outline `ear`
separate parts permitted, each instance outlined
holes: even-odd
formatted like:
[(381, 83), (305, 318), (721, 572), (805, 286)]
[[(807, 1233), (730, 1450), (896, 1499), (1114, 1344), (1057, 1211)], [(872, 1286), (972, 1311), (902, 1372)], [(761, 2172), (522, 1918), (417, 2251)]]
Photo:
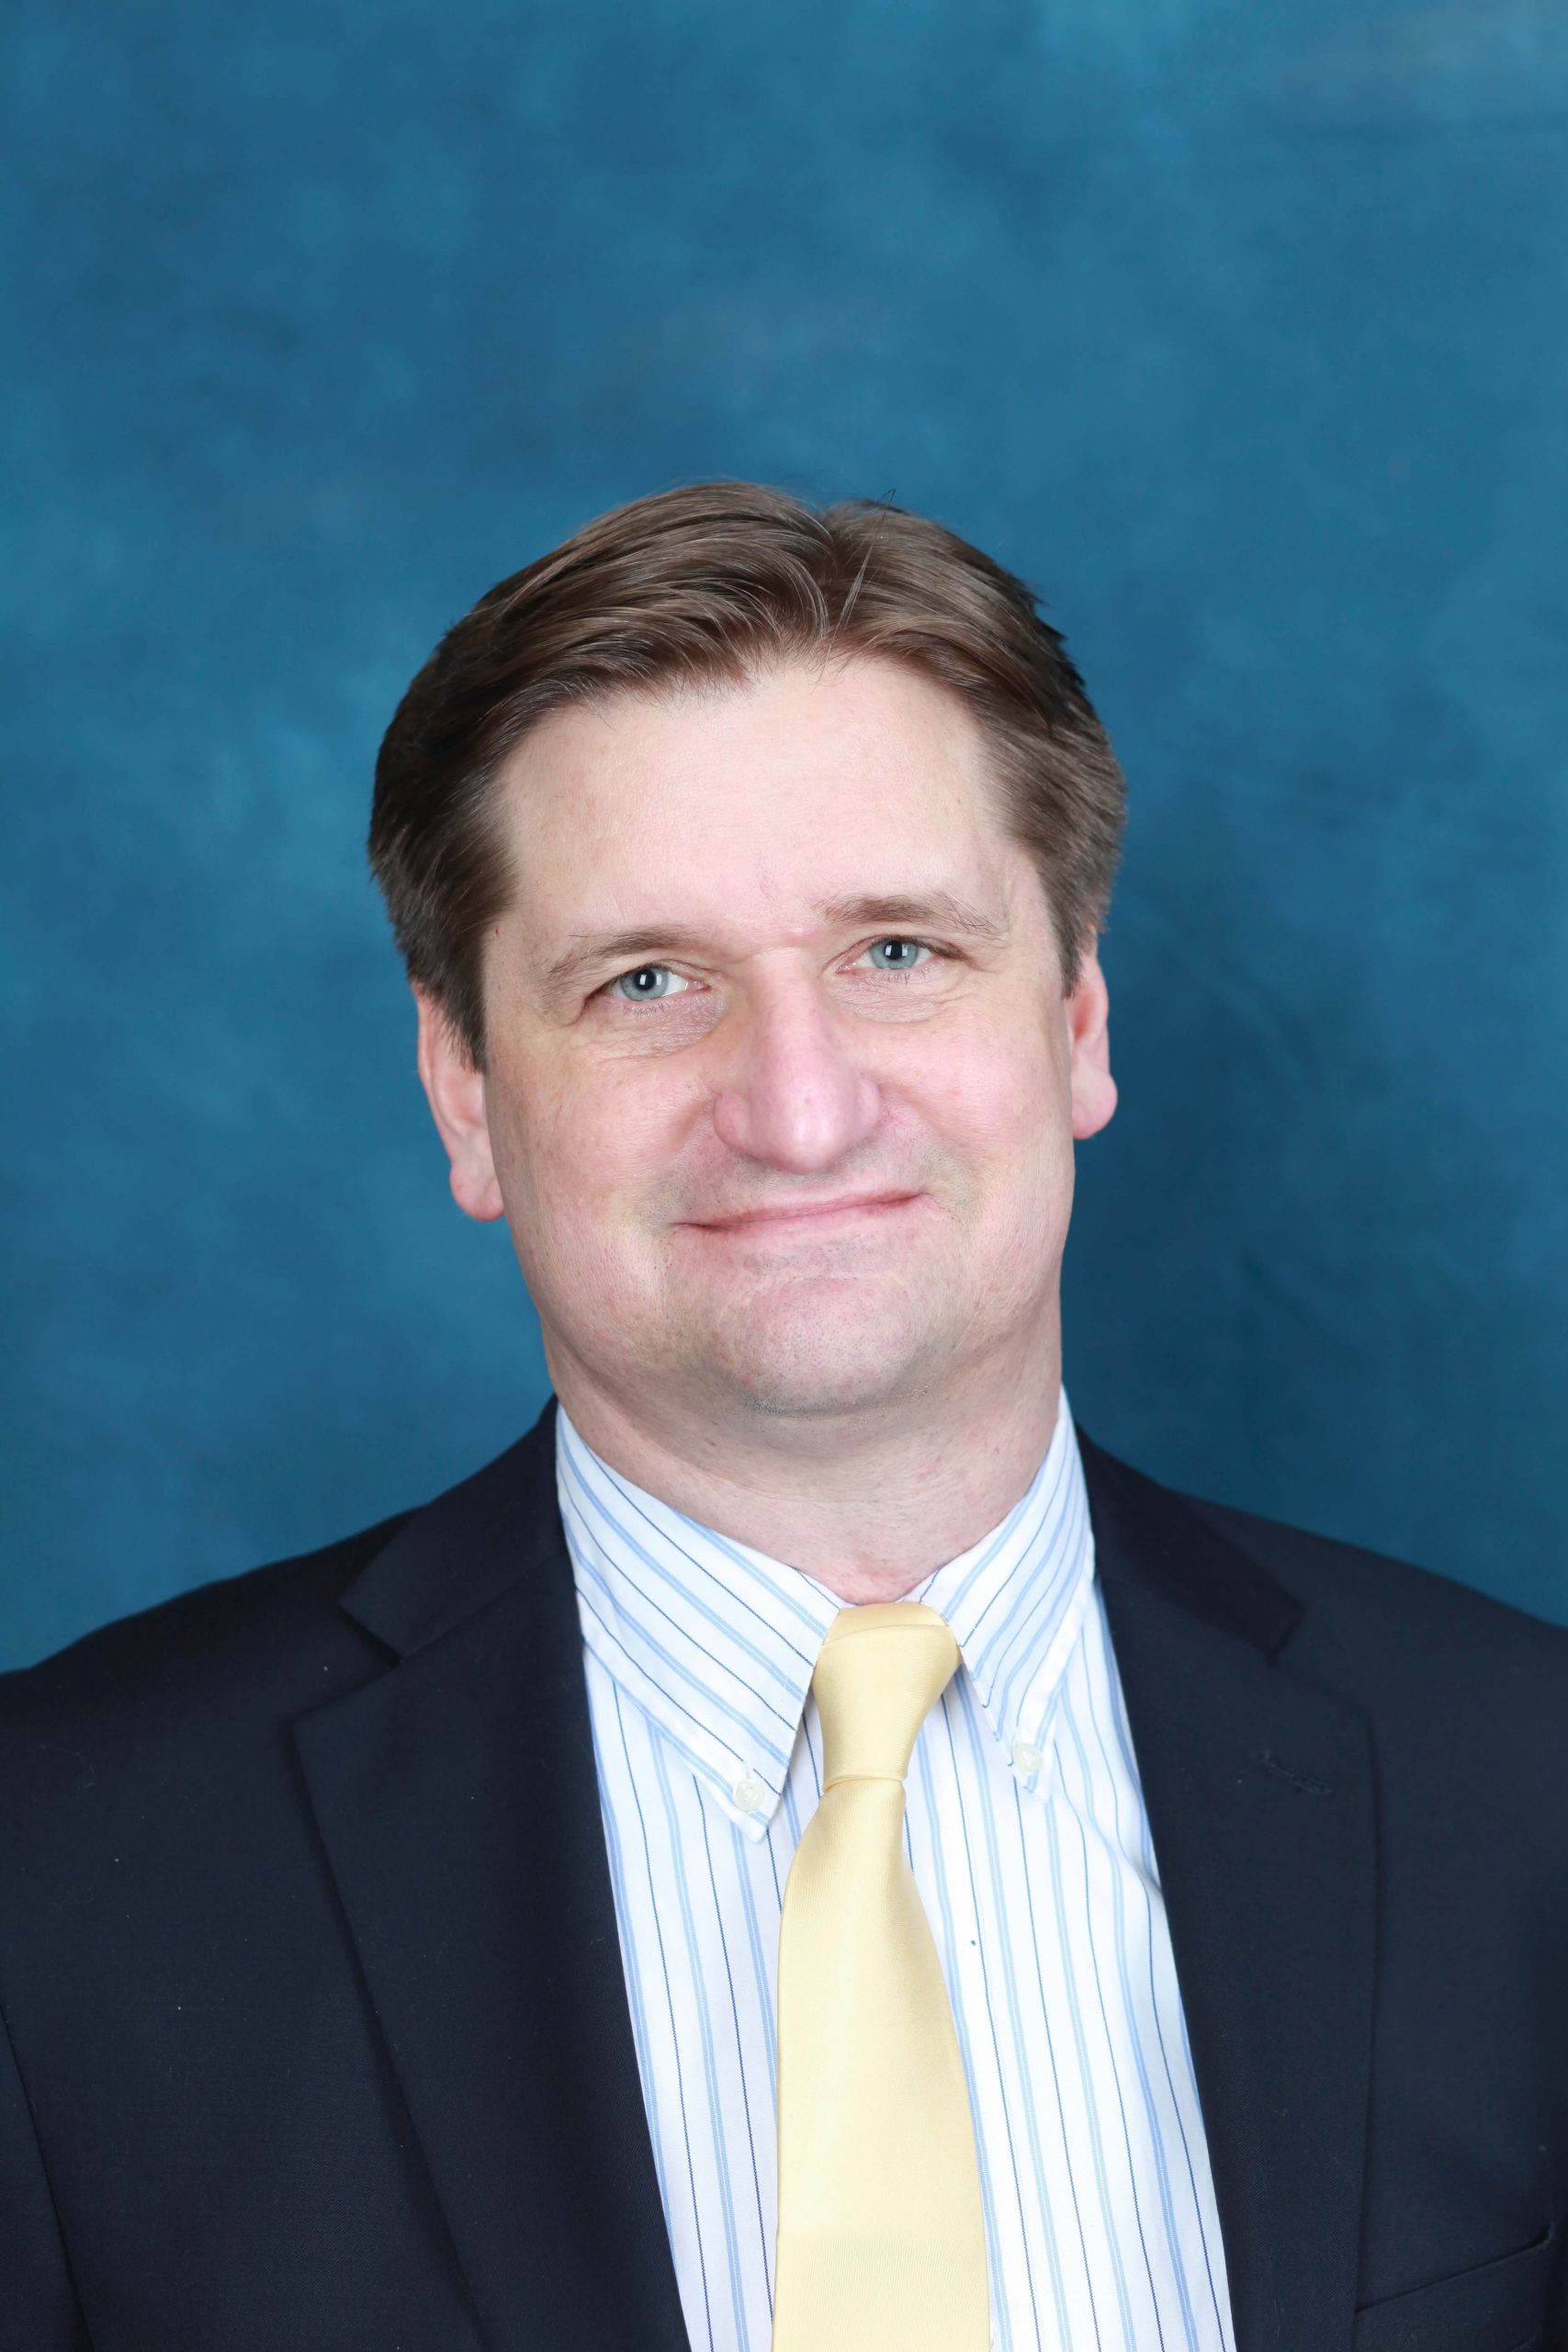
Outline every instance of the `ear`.
[(483, 1073), (473, 1066), (458, 1035), (442, 1010), (423, 989), (411, 983), (418, 1012), (417, 1069), (450, 1163), (450, 1189), (460, 1209), (479, 1221), (492, 1221), (504, 1214), (496, 1175), (488, 1123)]
[(1074, 1139), (1086, 1140), (1104, 1128), (1115, 1110), (1119, 1094), (1109, 1068), (1108, 989), (1092, 945), (1084, 957), (1075, 988), (1066, 1001), (1069, 1046)]

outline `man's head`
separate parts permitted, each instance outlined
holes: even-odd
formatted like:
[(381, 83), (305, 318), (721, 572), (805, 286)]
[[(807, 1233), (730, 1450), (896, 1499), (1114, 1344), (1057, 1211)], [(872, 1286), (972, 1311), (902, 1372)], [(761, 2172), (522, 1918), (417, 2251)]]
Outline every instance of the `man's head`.
[(1072, 1193), (1072, 1138), (1095, 1133), (1114, 1109), (1096, 942), (1111, 888), (1123, 810), (1121, 774), (1073, 667), (1021, 584), (938, 526), (889, 507), (856, 503), (817, 514), (779, 492), (722, 482), (652, 497), (607, 515), (491, 592), (451, 631), (409, 690), (381, 748), (370, 849), (420, 1007), (420, 1069), (467, 1213), (508, 1218), (559, 1391), (671, 1430), (898, 1415), (938, 1394), (1043, 1374), (1055, 1363), (1057, 1279)]

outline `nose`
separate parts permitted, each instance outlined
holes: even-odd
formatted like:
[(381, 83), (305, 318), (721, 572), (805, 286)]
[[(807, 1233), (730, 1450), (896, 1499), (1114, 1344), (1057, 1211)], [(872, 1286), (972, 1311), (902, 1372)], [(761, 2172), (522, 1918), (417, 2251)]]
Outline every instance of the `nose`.
[(730, 1149), (754, 1160), (803, 1174), (829, 1169), (872, 1133), (881, 1114), (881, 1091), (858, 1057), (852, 1023), (826, 1004), (809, 983), (800, 980), (759, 991), (732, 1030), (731, 1057), (714, 1099), (715, 1131)]

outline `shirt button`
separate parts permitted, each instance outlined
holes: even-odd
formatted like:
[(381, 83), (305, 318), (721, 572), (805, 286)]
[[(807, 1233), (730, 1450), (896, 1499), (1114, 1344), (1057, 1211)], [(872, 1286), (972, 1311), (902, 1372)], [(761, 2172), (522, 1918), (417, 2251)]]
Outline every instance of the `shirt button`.
[(1034, 1743), (1021, 1741), (1014, 1745), (1011, 1752), (1013, 1763), (1020, 1772), (1027, 1776), (1032, 1776), (1040, 1771), (1044, 1760), (1042, 1749)]
[(749, 1814), (758, 1813), (765, 1807), (769, 1800), (769, 1792), (764, 1783), (753, 1774), (747, 1774), (737, 1782), (732, 1791), (732, 1798), (739, 1809)]

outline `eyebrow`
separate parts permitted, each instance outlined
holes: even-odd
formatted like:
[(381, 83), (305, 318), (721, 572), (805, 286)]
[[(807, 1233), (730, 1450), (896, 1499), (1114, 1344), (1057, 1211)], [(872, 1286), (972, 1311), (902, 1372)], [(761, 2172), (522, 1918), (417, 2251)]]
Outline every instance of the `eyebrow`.
[[(979, 946), (999, 947), (1010, 934), (1007, 923), (948, 891), (940, 889), (925, 893), (843, 896), (820, 903), (816, 910), (822, 924), (834, 928), (884, 925), (936, 930)], [(657, 952), (698, 956), (712, 946), (712, 939), (688, 927), (649, 924), (606, 933), (577, 933), (544, 971), (542, 984), (546, 998), (553, 1002), (566, 996), (582, 978), (596, 968)]]

